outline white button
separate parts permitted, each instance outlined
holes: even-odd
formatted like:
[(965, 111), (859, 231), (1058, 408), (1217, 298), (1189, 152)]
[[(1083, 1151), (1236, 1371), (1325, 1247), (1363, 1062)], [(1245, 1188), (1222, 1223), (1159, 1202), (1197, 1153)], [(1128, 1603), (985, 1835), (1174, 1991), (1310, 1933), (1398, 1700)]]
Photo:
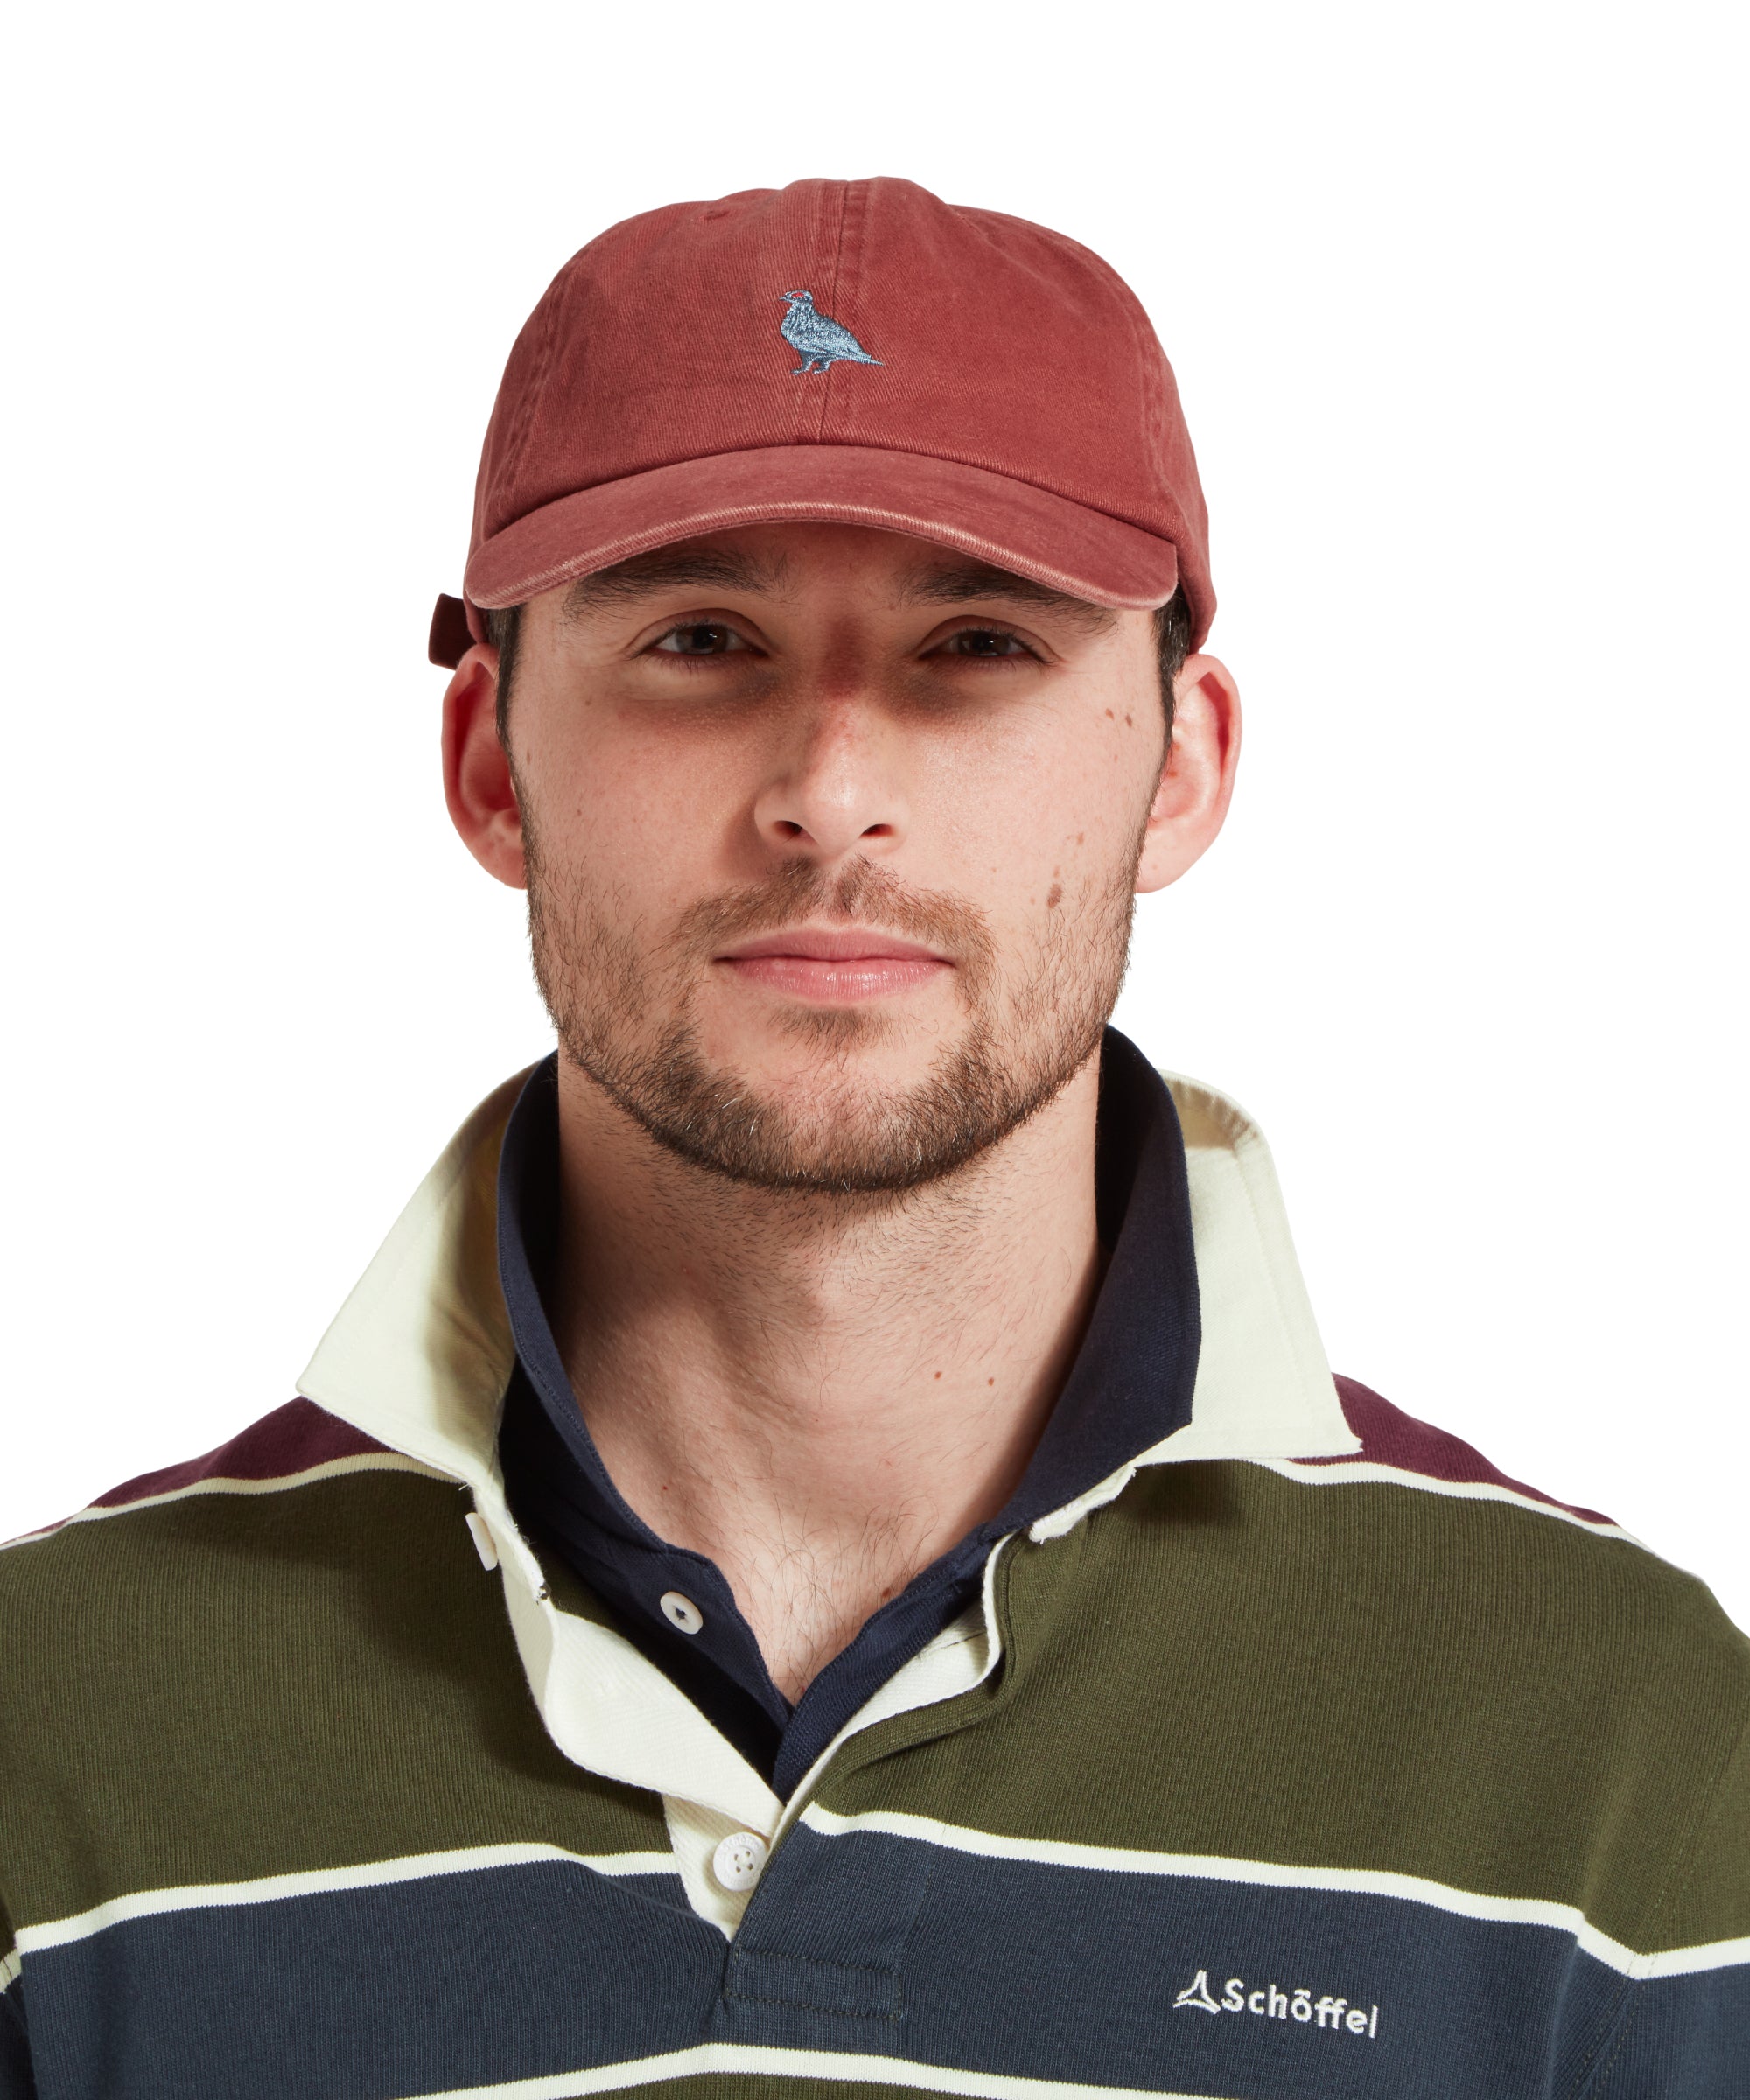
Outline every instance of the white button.
[(702, 1631), (704, 1622), (703, 1615), (692, 1601), (679, 1592), (671, 1591), (664, 1593), (659, 1600), (661, 1610), (672, 1625), (690, 1636)]
[(767, 1853), (766, 1844), (756, 1833), (742, 1831), (724, 1838), (715, 1848), (712, 1857), (713, 1873), (722, 1888), (736, 1894), (752, 1889), (759, 1880)]
[(466, 1520), (482, 1564), (488, 1572), (498, 1566), (499, 1558), (497, 1547), (487, 1522), (478, 1512), (468, 1512)]

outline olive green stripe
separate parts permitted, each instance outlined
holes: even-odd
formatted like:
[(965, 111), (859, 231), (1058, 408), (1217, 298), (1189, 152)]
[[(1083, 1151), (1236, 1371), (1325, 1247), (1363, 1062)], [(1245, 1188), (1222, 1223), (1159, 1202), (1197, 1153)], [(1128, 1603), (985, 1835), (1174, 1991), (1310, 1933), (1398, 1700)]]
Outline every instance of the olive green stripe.
[(542, 1841), (583, 1855), (668, 1849), (661, 1800), (579, 1770), (550, 1741), (529, 1695), (496, 1578), (484, 1573), (463, 1522), (467, 1502), (453, 1485), (412, 1474), (359, 1473), (265, 1497), (198, 1496), (140, 1511), (125, 1522), (77, 1526), (0, 1564), (0, 1883), (18, 1928), (76, 1914), (138, 1890), (220, 1883), (494, 1844)]
[(1750, 1723), (1746, 1723), (1726, 1759), (1712, 1797), (1702, 1802), (1688, 1856), (1679, 1863), (1652, 1926), (1662, 1945), (1700, 1945), (1710, 1940), (1750, 1937)]
[[(1750, 1706), (1750, 1652), (1700, 1585), (1637, 1549), (1516, 1508), (1378, 1484), (1306, 1488), (1261, 1467), (1232, 1464), (1155, 1467), (1062, 1540), (1011, 1544), (998, 1578), (1005, 1656), (999, 1675), (962, 1699), (902, 1717), (850, 1740), (819, 1792), (838, 1814), (888, 1809), (1018, 1838), (1405, 1874), (1464, 1890), (1570, 1904), (1627, 1946), (1700, 1944), (1750, 1933), (1750, 1772), (1726, 1764)], [(414, 1474), (361, 1474), (264, 1497), (197, 1497), (60, 1533), (0, 1564), (0, 1880), (20, 1926), (83, 1911), (135, 1890), (258, 1878), (398, 1856), (539, 1839), (586, 1854), (665, 1846), (660, 1802), (577, 1769), (553, 1746), (529, 1698), (496, 1581), (480, 1570), (454, 1486)]]
[(953, 1705), (901, 1717), (851, 1740), (818, 1794), (836, 1814), (896, 1810), (998, 1834), (1156, 1852), (1400, 1873), (1488, 1896), (1535, 1898), (1572, 1907), (1626, 1946), (1699, 1944), (1750, 1933), (1744, 1777), (1729, 1783), (1730, 1865), (1685, 1881), (1682, 1872), (1750, 1703), (1750, 1648), (1699, 1583), (1634, 1547), (1500, 1502), (1458, 1501), (1381, 1482), (1307, 1489), (1263, 1467), (1234, 1463), (1154, 1467), (1063, 1539), (1010, 1547), (997, 1585), (1006, 1656), (1001, 1676)]

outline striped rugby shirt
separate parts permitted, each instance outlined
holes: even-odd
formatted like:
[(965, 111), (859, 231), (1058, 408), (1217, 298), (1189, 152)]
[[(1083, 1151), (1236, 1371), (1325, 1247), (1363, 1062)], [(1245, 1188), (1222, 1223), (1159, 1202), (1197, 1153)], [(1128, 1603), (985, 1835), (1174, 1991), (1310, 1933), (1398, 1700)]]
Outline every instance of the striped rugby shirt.
[(1595, 1515), (1557, 1504), (1326, 1367), (1262, 1138), (1220, 1095), (1172, 1081), (1186, 1147), (1203, 1335), (1188, 1424), (990, 1553), (981, 1594), (848, 1721), (785, 1802), (560, 1564), (540, 1558), (508, 1515), (494, 1440), (514, 1354), (494, 1263), (495, 1163), (520, 1078), (483, 1104), (428, 1177), (321, 1345), (294, 1400), (204, 1460), (135, 1482), (0, 1556), (0, 2100), (364, 2100), (460, 2094), (546, 2100), (622, 2090), (721, 2100), (804, 2094), (1314, 2096), (1742, 2100), (1750, 2090), (1750, 1654), (1703, 1586)]

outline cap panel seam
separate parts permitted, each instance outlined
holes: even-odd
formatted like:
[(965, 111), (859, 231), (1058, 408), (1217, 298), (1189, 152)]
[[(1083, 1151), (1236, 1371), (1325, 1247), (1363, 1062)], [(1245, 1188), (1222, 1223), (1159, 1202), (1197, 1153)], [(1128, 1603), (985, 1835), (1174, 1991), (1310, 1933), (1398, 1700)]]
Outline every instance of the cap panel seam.
[(1171, 436), (1164, 354), (1146, 311), (1122, 278), (1117, 278), (1129, 312), (1130, 340), (1137, 360), (1138, 377), (1147, 417), (1151, 458), (1156, 464), (1157, 499), (1172, 528), (1171, 536), (1177, 549), (1196, 541), (1178, 492), (1168, 476), (1158, 471), (1159, 463), (1169, 446)]
[(536, 348), (534, 370), (524, 393), (518, 420), (507, 434), (505, 466), (498, 479), (500, 490), (508, 494), (514, 491), (522, 466), (549, 380), (561, 332), (559, 318), (571, 288), (569, 281), (571, 265), (568, 264), (549, 293), (543, 332)]
[[(836, 318), (839, 310), (838, 295), (850, 199), (856, 185), (839, 186), (837, 221), (835, 232), (832, 265), (824, 312)], [(812, 443), (823, 443), (833, 387), (833, 365), (830, 360), (822, 374)], [(805, 376), (808, 360), (804, 359)]]

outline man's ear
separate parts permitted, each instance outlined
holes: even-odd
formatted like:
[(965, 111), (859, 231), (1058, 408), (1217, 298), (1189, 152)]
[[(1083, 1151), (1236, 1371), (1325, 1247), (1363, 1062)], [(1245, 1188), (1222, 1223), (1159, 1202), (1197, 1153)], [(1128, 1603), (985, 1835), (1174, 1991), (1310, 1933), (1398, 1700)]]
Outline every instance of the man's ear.
[(479, 642), (469, 648), (458, 662), (444, 697), (442, 739), (445, 798), (453, 823), (470, 850), (489, 872), (511, 887), (527, 887), (523, 830), (508, 756), (500, 742), (496, 724), (499, 651), (494, 644)]
[(1172, 744), (1150, 813), (1136, 884), (1138, 893), (1151, 892), (1176, 880), (1199, 859), (1221, 830), (1231, 798), (1241, 744), (1241, 709), (1237, 684), (1225, 665), (1211, 655), (1189, 656), (1174, 681), (1175, 710)]

